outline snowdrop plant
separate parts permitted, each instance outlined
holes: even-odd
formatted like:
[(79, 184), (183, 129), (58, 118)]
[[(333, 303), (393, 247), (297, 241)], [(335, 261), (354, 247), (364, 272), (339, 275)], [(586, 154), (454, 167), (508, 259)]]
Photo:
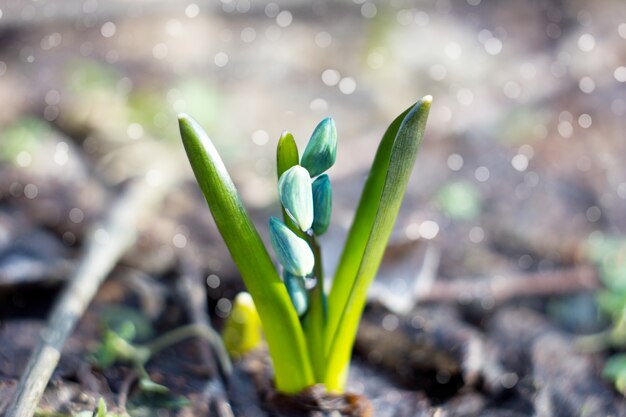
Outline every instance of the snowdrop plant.
[(279, 139), (277, 149), (278, 192), (282, 210), (282, 220), (273, 216), (269, 221), (270, 241), (280, 266), (276, 268), (268, 251), (255, 228), (219, 155), (206, 132), (188, 115), (179, 115), (180, 131), (185, 149), (198, 183), (206, 199), (219, 230), (239, 270), (257, 309), (273, 363), (276, 389), (285, 393), (296, 393), (321, 382), (331, 391), (343, 392), (357, 328), (366, 300), (367, 291), (377, 272), (402, 201), (423, 135), (432, 97), (426, 96), (405, 111), (392, 122), (382, 138), (370, 171), (330, 289), (327, 294), (324, 288), (324, 273), (318, 239), (329, 228), (332, 205), (331, 181), (326, 171), (335, 163), (337, 147), (336, 126), (331, 118), (324, 119), (315, 129), (301, 157), (293, 136), (286, 131)]

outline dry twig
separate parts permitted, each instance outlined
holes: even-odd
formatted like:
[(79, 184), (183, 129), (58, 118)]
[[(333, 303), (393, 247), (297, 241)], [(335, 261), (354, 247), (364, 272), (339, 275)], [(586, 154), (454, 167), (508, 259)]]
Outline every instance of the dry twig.
[(16, 394), (6, 413), (6, 417), (32, 417), (49, 380), (60, 358), (64, 344), (102, 283), (121, 257), (135, 243), (138, 221), (160, 201), (176, 176), (163, 176), (169, 180), (157, 185), (149, 185), (144, 179), (132, 181), (126, 190), (112, 206), (106, 219), (92, 229), (85, 244), (85, 250), (75, 271), (53, 308), (46, 327), (42, 332), (36, 347), (19, 382)]
[[(232, 365), (221, 339), (215, 339), (206, 344), (206, 342), (199, 343), (200, 352), (202, 356), (203, 364), (208, 368), (210, 379), (202, 393), (201, 398), (212, 404), (214, 410), (218, 417), (230, 417), (234, 415), (226, 396), (226, 389), (224, 383), (230, 376), (232, 372)], [(177, 289), (179, 296), (184, 302), (182, 303), (193, 324), (212, 329), (208, 314), (207, 297), (206, 288), (199, 279), (201, 275), (199, 271), (192, 267), (190, 262), (185, 262), (183, 258), (183, 273), (178, 282)]]
[(489, 298), (492, 304), (500, 304), (514, 298), (561, 295), (571, 293), (594, 290), (598, 288), (599, 282), (597, 274), (594, 268), (587, 265), (567, 269), (523, 275), (479, 278), (474, 279), (462, 278), (451, 280), (437, 280), (432, 286), (428, 292), (421, 293), (417, 298), (417, 303), (436, 302), (460, 302), (469, 303)]

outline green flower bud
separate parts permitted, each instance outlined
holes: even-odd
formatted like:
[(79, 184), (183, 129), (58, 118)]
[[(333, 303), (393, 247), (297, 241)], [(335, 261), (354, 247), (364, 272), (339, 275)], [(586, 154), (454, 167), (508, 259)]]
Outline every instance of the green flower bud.
[(315, 261), (313, 253), (306, 241), (300, 238), (283, 223), (275, 217), (270, 217), (270, 240), (276, 254), (281, 265), (289, 272), (297, 276), (305, 276), (311, 273), (313, 269)]
[(303, 232), (311, 228), (313, 221), (313, 199), (312, 194), (311, 179), (307, 170), (298, 165), (296, 165), (284, 172), (280, 178), (278, 184), (279, 195), (281, 203), (289, 215)]
[(317, 125), (305, 149), (301, 159), (301, 165), (309, 171), (311, 177), (315, 177), (328, 169), (334, 164), (336, 159), (337, 137), (334, 121), (330, 118), (326, 118)]
[(318, 235), (325, 233), (329, 226), (330, 222), (332, 207), (332, 194), (331, 185), (327, 174), (323, 174), (316, 178), (312, 185), (314, 213), (314, 218), (312, 227), (315, 234)]
[(284, 277), (284, 283), (286, 287), (292, 302), (299, 317), (300, 316), (304, 315), (308, 308), (308, 295), (305, 286), (304, 279), (301, 277), (293, 275), (286, 271), (285, 270)]
[(248, 352), (259, 346), (262, 340), (262, 325), (252, 298), (250, 294), (246, 292), (241, 292), (234, 298), (231, 313), (226, 320), (222, 333), (223, 340), (226, 348), (231, 357), (238, 358), (243, 356)]
[(294, 166), (299, 164), (299, 155), (297, 146), (293, 136), (289, 131), (284, 131), (281, 135), (278, 142), (276, 154), (277, 158), (277, 170), (279, 179), (285, 171)]

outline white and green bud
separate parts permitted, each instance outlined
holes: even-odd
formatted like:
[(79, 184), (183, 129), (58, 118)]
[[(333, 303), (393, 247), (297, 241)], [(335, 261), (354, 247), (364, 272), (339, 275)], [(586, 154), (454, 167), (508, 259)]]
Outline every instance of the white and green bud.
[(330, 223), (332, 208), (332, 193), (330, 181), (327, 174), (323, 174), (316, 178), (312, 185), (313, 201), (314, 210), (313, 231), (318, 236), (326, 232)]
[(280, 200), (287, 213), (294, 221), (302, 231), (306, 231), (311, 228), (313, 221), (313, 201), (311, 179), (307, 170), (297, 164), (284, 172), (281, 176), (278, 183), (278, 188)]
[(298, 316), (303, 316), (306, 312), (308, 308), (308, 296), (305, 285), (304, 278), (290, 274), (289, 272), (285, 271), (284, 276), (284, 283)]
[(312, 251), (307, 242), (299, 237), (283, 223), (275, 217), (271, 217), (269, 225), (270, 233), (270, 240), (279, 261), (286, 271), (297, 276), (305, 276), (311, 273), (315, 263), (315, 259)]
[(301, 159), (301, 165), (309, 171), (311, 177), (315, 177), (328, 169), (334, 164), (336, 159), (337, 137), (334, 121), (330, 118), (326, 118), (319, 123), (315, 129), (305, 149)]

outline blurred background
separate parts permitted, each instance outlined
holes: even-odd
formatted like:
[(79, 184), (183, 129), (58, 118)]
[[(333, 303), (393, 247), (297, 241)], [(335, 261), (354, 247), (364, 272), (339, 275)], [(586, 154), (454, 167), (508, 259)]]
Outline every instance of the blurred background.
[[(193, 180), (178, 136), (176, 114), (184, 111), (199, 120), (213, 140), (264, 236), (268, 217), (277, 213), (275, 146), (282, 130), (290, 130), (302, 150), (317, 123), (326, 116), (334, 117), (340, 139), (337, 162), (330, 172), (334, 192), (333, 223), (323, 242), (327, 272), (331, 276), (378, 142), (392, 119), (424, 94), (435, 97), (425, 138), (376, 290), (381, 300), (406, 300), (426, 262), (431, 274), (415, 290), (426, 299), (475, 297), (487, 312), (501, 300), (485, 286), (446, 296), (433, 292), (437, 282), (532, 275), (594, 262), (607, 286), (622, 292), (626, 290), (626, 165), (626, 4), (622, 0), (586, 1), (579, 0), (295, 1), (224, 0), (220, 1), (2, 0), (0, 7), (0, 291), (4, 320), (28, 317), (42, 321), (60, 281), (79, 258), (87, 227), (103, 217), (129, 180), (142, 177), (150, 185), (164, 185), (163, 206), (141, 214), (138, 239), (114, 273), (166, 279), (188, 263), (205, 278), (211, 312), (222, 318), (229, 314), (231, 297), (242, 287)], [(528, 302), (571, 331), (582, 332), (601, 329), (593, 283), (566, 278), (547, 290), (549, 295), (574, 292), (575, 296)], [(106, 303), (120, 302), (124, 295), (112, 290), (98, 295)]]

